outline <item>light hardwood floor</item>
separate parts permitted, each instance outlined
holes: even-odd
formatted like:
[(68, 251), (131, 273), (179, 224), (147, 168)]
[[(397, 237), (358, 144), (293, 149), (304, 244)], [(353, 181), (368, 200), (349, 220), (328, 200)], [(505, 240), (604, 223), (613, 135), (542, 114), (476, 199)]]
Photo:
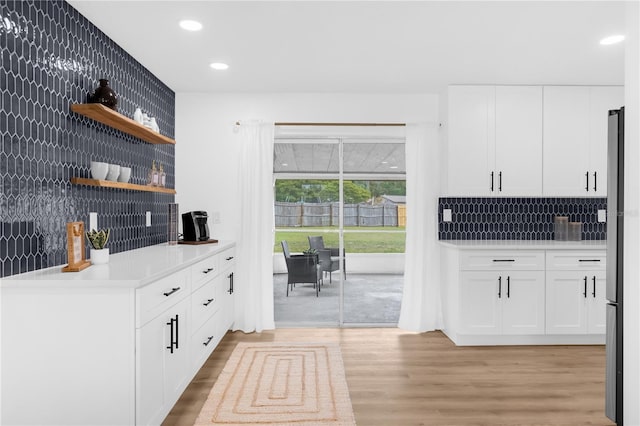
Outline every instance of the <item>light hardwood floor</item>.
[(340, 343), (356, 422), (359, 426), (446, 425), (614, 425), (604, 415), (604, 375), (605, 355), (604, 346), (535, 346), (457, 347), (440, 332), (417, 334), (393, 328), (309, 329), (297, 328), (247, 334), (235, 332), (226, 335), (184, 393), (164, 422), (163, 426), (192, 425), (217, 377), (238, 341), (283, 341), (302, 342), (336, 341)]

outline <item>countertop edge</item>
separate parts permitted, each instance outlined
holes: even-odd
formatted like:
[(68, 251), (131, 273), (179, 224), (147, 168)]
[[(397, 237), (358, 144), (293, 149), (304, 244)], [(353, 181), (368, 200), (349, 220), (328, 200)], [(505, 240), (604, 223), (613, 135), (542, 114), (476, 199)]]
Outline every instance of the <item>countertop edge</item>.
[(534, 240), (486, 240), (482, 241), (478, 240), (439, 240), (438, 243), (444, 247), (462, 250), (606, 250), (606, 240), (561, 241), (545, 240), (546, 241)]

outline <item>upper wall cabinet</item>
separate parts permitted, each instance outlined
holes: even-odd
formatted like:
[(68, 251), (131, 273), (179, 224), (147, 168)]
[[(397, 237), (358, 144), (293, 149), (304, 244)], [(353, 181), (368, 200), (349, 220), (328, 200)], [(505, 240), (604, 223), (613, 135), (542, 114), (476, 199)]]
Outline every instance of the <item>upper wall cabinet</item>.
[(464, 196), (533, 196), (542, 194), (542, 87), (536, 86), (449, 86), (449, 95), (448, 194)]
[(620, 86), (607, 87), (563, 86), (544, 86), (544, 97), (543, 114), (544, 124), (543, 139), (544, 167), (543, 178), (544, 196), (592, 196), (605, 197), (607, 193), (607, 127), (609, 110), (621, 108), (624, 101), (624, 88)]

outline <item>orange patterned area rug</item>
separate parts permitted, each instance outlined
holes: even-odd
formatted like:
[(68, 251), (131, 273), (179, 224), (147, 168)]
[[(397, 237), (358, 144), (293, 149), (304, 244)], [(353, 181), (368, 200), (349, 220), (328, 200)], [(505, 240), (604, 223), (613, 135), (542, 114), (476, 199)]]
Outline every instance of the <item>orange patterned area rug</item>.
[(262, 425), (321, 426), (356, 425), (348, 390), (340, 348), (337, 343), (274, 343), (238, 343), (211, 391), (196, 421), (195, 426), (216, 425)]

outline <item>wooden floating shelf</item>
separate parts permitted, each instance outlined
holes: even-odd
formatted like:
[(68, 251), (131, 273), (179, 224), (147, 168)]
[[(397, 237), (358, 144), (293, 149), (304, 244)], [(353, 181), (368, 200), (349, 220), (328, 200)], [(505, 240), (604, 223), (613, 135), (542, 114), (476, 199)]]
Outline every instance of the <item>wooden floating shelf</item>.
[(123, 189), (140, 191), (164, 193), (169, 194), (176, 194), (175, 189), (145, 185), (140, 185), (128, 183), (94, 179), (75, 177), (71, 177), (71, 184), (94, 186)]
[(125, 116), (115, 111), (100, 104), (94, 103), (89, 104), (72, 104), (70, 109), (74, 112), (92, 119), (113, 128), (152, 144), (174, 144), (177, 142), (170, 138), (152, 130)]

